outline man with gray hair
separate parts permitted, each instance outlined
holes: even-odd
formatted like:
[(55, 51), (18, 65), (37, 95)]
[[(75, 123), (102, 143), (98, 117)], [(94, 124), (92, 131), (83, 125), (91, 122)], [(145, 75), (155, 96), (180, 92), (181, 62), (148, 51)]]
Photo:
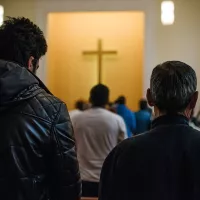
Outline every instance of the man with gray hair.
[(147, 91), (147, 98), (150, 106), (154, 107), (155, 117), (150, 131), (124, 141), (120, 144), (110, 153), (105, 162), (102, 170), (99, 195), (101, 200), (125, 200), (129, 199), (140, 200), (195, 200), (200, 199), (200, 132), (189, 126), (189, 122), (192, 112), (195, 107), (198, 98), (197, 85), (197, 80), (195, 72), (190, 66), (182, 62), (176, 61), (169, 61), (155, 67), (152, 73), (150, 87)]

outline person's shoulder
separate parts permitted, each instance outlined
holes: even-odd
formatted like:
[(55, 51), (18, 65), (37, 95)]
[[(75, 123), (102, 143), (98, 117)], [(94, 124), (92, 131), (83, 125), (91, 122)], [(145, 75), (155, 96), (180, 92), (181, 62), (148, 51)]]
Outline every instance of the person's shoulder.
[(194, 141), (199, 141), (200, 144), (200, 132), (199, 128), (195, 129), (194, 127), (190, 126), (188, 126), (187, 129), (187, 133), (185, 133), (189, 136), (187, 137)]
[(126, 160), (128, 155), (129, 158), (127, 159), (131, 158), (130, 154), (131, 155), (136, 153), (135, 149), (136, 149), (137, 142), (135, 140), (137, 139), (134, 137), (130, 137), (132, 138), (128, 138), (119, 143), (111, 152), (108, 157), (107, 160), (112, 160), (117, 158), (118, 161), (121, 161), (121, 159)]
[(121, 121), (124, 119), (119, 115), (117, 114), (105, 109), (105, 111), (104, 111), (107, 116), (111, 118), (109, 119), (112, 119), (117, 121)]
[(149, 132), (148, 132), (135, 136), (131, 137), (126, 139), (121, 142), (112, 150), (108, 159), (113, 159), (118, 158), (119, 163), (124, 163), (128, 160), (136, 158), (139, 154), (141, 150), (141, 149), (145, 147), (144, 145), (148, 140), (148, 136)]
[(55, 110), (58, 110), (59, 109), (61, 105), (65, 105), (65, 103), (55, 96), (46, 92), (44, 89), (42, 92), (38, 94), (35, 98), (41, 103), (42, 103), (43, 107), (48, 107), (48, 108), (50, 107)]
[(87, 117), (88, 113), (88, 110), (84, 110), (86, 111), (80, 111), (76, 112), (74, 116), (73, 115), (73, 119), (79, 119)]
[(200, 127), (197, 126), (193, 123), (195, 122), (191, 122), (189, 123), (190, 127), (191, 127), (195, 130), (200, 131)]
[(77, 109), (74, 110), (70, 110), (69, 113), (70, 117), (73, 117), (82, 113), (83, 112)]
[(150, 131), (146, 132), (132, 137), (126, 139), (121, 142), (117, 145), (117, 148), (121, 150), (124, 149), (130, 149), (130, 147), (134, 147), (140, 143), (147, 140), (148, 134), (149, 136)]
[(127, 107), (126, 106), (126, 111), (129, 116), (135, 116), (135, 112), (134, 112), (130, 109)]
[[(147, 148), (148, 145), (151, 140), (152, 142), (152, 137), (154, 141), (156, 137), (160, 138), (160, 133), (157, 132), (157, 130), (152, 130), (154, 129), (151, 130), (138, 135), (134, 136), (123, 141), (116, 146), (113, 151), (116, 153), (126, 157), (127, 154), (137, 154), (142, 149)], [(200, 149), (200, 131), (194, 129), (194, 128), (187, 126), (185, 127), (184, 128), (184, 133), (183, 130), (180, 130), (181, 133), (178, 136), (183, 138), (181, 140), (191, 148), (189, 149)]]
[(66, 111), (67, 113), (67, 109), (65, 103), (58, 98), (53, 95), (46, 92), (45, 90), (41, 89), (39, 93), (35, 96), (34, 97), (29, 99), (26, 101), (26, 105), (24, 106), (23, 111), (24, 113), (29, 114), (36, 117), (40, 117), (41, 118), (49, 121), (53, 121), (56, 117), (58, 114), (58, 112)]
[(182, 141), (184, 142), (185, 148), (189, 152), (188, 154), (192, 156), (194, 158), (199, 158), (200, 146), (200, 131), (193, 128), (193, 127), (187, 126), (189, 127), (185, 128)]
[(135, 135), (129, 139), (133, 139), (131, 141), (135, 143), (137, 143), (141, 141), (142, 142), (148, 140), (151, 135), (153, 131), (151, 130)]

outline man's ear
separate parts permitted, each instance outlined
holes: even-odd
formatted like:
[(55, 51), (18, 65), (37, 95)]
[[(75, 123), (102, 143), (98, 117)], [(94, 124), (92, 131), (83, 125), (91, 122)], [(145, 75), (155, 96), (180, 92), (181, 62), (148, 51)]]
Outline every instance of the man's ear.
[(193, 110), (195, 108), (198, 98), (198, 91), (197, 91), (192, 95), (191, 100), (189, 106), (189, 108)]
[(34, 57), (32, 56), (31, 55), (28, 61), (28, 68), (32, 73), (34, 69), (33, 67), (33, 63)]
[(148, 102), (149, 106), (153, 107), (154, 105), (153, 99), (152, 98), (150, 89), (148, 89), (146, 94), (146, 98)]

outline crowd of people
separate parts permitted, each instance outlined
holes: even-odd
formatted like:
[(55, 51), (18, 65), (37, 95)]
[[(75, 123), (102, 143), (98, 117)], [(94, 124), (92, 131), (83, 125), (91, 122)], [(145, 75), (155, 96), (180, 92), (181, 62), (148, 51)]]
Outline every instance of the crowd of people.
[(91, 89), (90, 96), (90, 103), (79, 99), (75, 104), (75, 110), (70, 111), (69, 113), (73, 125), (77, 148), (77, 152), (82, 181), (82, 196), (87, 197), (97, 197), (98, 195), (99, 183), (101, 170), (105, 159), (115, 146), (125, 139), (149, 130), (151, 122), (151, 109), (147, 106), (147, 101), (143, 99), (139, 101), (140, 111), (133, 113), (126, 105), (126, 98), (123, 96), (118, 97), (114, 103), (109, 103), (109, 88), (102, 84), (98, 84)]
[[(10, 17), (4, 21), (0, 29), (0, 198), (6, 200), (78, 200), (83, 196), (97, 197), (101, 200), (195, 200), (200, 199), (200, 135), (198, 119), (193, 119), (193, 113), (198, 100), (197, 77), (192, 67), (182, 61), (167, 61), (158, 65), (153, 69), (150, 80), (150, 86), (147, 90), (147, 100), (139, 101), (140, 111), (132, 112), (127, 106), (125, 97), (121, 96), (113, 103), (109, 103), (109, 88), (101, 83), (93, 87), (90, 92), (90, 105), (85, 105), (82, 101), (76, 102), (76, 110), (69, 113), (65, 104), (51, 93), (44, 84), (36, 75), (40, 58), (47, 53), (47, 42), (40, 28), (27, 18), (16, 18)], [(151, 109), (147, 105), (153, 108), (153, 118)]]
[[(106, 109), (122, 117), (125, 123), (128, 137), (131, 137), (149, 130), (150, 129), (151, 121), (153, 118), (153, 114), (151, 109), (148, 105), (147, 100), (143, 99), (142, 98), (139, 102), (139, 110), (135, 112), (129, 109), (126, 105), (126, 97), (124, 96), (120, 96), (113, 102), (115, 103), (110, 102), (106, 103), (105, 108)], [(90, 108), (91, 108), (92, 104), (91, 103), (84, 100), (77, 100), (75, 103), (75, 109), (70, 111), (69, 112), (70, 117), (73, 124), (76, 120), (76, 116), (80, 114), (84, 111)]]

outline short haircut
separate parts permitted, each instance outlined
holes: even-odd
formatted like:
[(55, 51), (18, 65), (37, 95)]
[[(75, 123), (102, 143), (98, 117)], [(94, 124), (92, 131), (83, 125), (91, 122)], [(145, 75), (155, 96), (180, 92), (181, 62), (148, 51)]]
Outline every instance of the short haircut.
[(108, 104), (109, 100), (109, 88), (106, 86), (102, 84), (99, 84), (95, 86), (91, 89), (90, 94), (90, 100), (93, 106), (99, 107), (106, 106), (104, 105)]
[(76, 109), (83, 111), (85, 108), (85, 102), (81, 100), (78, 100), (75, 104)]
[(28, 19), (23, 17), (17, 18), (12, 17), (8, 17), (8, 19), (4, 21), (3, 25), (0, 28), (0, 59), (12, 61), (17, 63), (23, 66), (27, 67), (29, 58), (32, 56), (34, 57), (34, 62), (37, 62), (47, 51), (47, 44), (42, 31), (41, 32), (40, 28)]
[(117, 104), (125, 105), (126, 104), (126, 100), (125, 96), (119, 96), (117, 100), (116, 101)]
[(188, 65), (182, 62), (178, 61), (169, 61), (156, 66), (154, 69), (151, 76), (150, 90), (153, 102), (158, 107), (160, 111), (163, 111), (167, 113), (173, 113), (180, 112), (184, 111), (190, 102), (192, 96), (195, 92), (197, 87), (197, 79), (195, 71)]
[(148, 109), (148, 104), (146, 100), (145, 99), (141, 99), (139, 102), (139, 105), (141, 110), (145, 110)]

